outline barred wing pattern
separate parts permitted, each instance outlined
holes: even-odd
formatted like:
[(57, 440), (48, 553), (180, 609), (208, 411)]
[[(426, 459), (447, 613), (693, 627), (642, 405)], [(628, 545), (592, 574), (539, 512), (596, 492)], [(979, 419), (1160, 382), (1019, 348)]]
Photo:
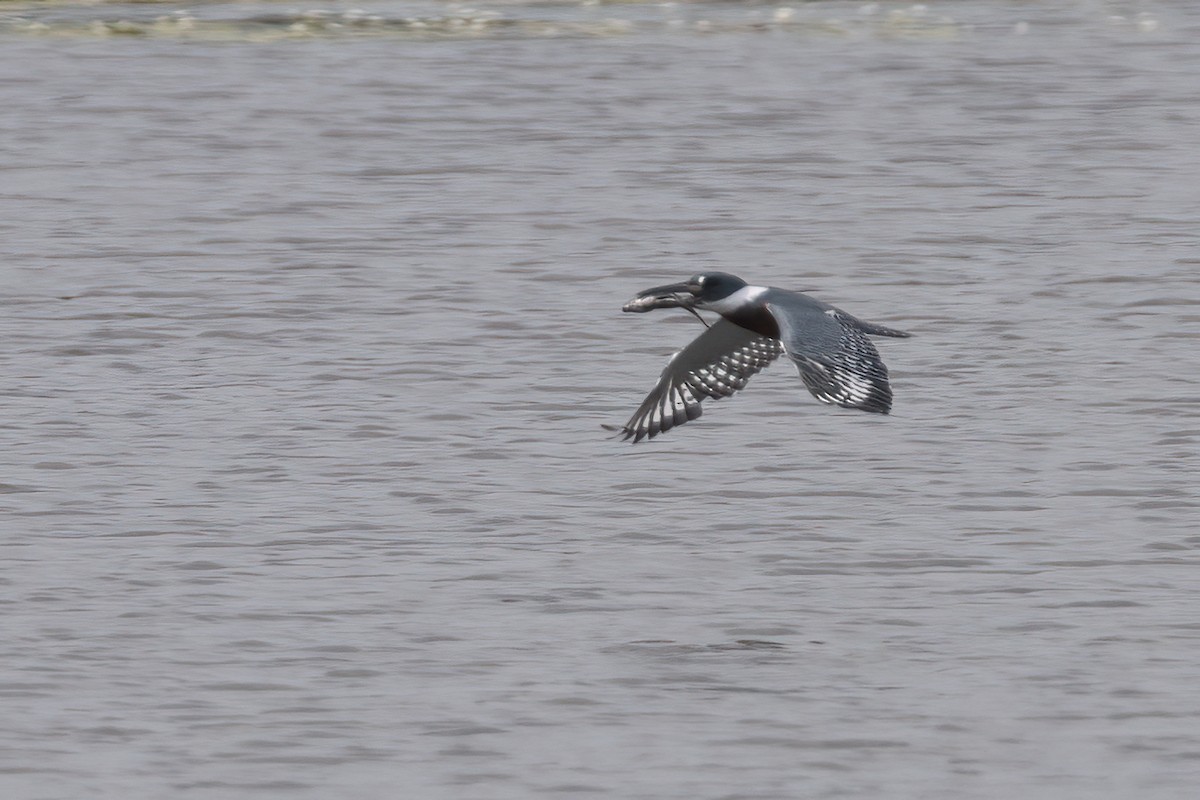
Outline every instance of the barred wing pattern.
[[(830, 307), (820, 315), (837, 326), (833, 327), (825, 323), (816, 337), (807, 324), (799, 330), (783, 330), (783, 336), (790, 356), (797, 366), (805, 386), (818, 400), (843, 407), (884, 414), (890, 413), (893, 397), (887, 369), (873, 344), (854, 318)], [(907, 336), (901, 332), (867, 323), (878, 335)], [(816, 323), (814, 317), (806, 319), (806, 323)]]
[(654, 388), (618, 433), (626, 440), (632, 439), (634, 443), (657, 435), (702, 415), (701, 401), (708, 398), (718, 399), (730, 396), (745, 387), (749, 379), (775, 360), (784, 350), (779, 340), (757, 334), (721, 318), (686, 347), (672, 356)]

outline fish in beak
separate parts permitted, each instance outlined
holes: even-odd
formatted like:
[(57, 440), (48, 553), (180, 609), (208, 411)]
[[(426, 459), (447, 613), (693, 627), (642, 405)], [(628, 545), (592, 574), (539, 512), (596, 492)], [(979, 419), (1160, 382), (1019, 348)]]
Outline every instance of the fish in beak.
[(640, 292), (622, 307), (622, 311), (627, 312), (642, 313), (661, 308), (682, 308), (691, 311), (697, 300), (694, 289), (686, 283), (677, 283), (648, 289)]

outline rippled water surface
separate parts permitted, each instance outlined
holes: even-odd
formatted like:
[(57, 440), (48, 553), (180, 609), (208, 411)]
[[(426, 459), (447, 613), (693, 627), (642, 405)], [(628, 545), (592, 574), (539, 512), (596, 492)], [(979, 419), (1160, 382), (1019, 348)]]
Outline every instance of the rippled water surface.
[[(1200, 780), (1200, 384), (1200, 147), (1200, 12), (1191, 3), (1070, 3), (573, 5), (392, 3), (299, 10), (271, 4), (0, 5), (0, 252), (3, 388), (0, 569), (0, 785), (6, 798), (827, 798), (1188, 798)], [(630, 295), (703, 269), (725, 269), (757, 282), (798, 289), (916, 336), (879, 342), (897, 395), (890, 418), (817, 404), (782, 362), (687, 426), (635, 447), (606, 438), (600, 423), (622, 423), (698, 324), (680, 312), (621, 315)]]

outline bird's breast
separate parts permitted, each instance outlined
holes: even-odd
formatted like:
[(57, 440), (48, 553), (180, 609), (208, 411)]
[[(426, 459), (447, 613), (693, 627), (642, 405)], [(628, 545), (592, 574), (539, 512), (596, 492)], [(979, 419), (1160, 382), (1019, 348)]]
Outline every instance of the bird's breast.
[(741, 327), (767, 337), (780, 339), (780, 329), (777, 321), (766, 305), (756, 305), (737, 309), (722, 315), (729, 321)]

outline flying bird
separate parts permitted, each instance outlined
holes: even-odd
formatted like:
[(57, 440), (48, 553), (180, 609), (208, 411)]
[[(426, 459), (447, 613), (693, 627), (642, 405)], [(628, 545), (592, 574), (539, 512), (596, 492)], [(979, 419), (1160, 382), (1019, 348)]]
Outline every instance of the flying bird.
[(605, 426), (626, 440), (648, 439), (701, 416), (703, 400), (725, 398), (744, 388), (750, 378), (785, 353), (796, 365), (803, 383), (814, 397), (825, 403), (887, 415), (893, 402), (887, 369), (868, 335), (906, 338), (911, 334), (858, 319), (841, 310), (797, 291), (750, 285), (737, 276), (721, 272), (704, 272), (683, 282), (644, 290), (623, 306), (623, 311), (641, 313), (661, 308), (682, 308), (708, 324), (696, 311), (714, 311), (722, 317), (671, 358), (653, 389), (624, 426)]

